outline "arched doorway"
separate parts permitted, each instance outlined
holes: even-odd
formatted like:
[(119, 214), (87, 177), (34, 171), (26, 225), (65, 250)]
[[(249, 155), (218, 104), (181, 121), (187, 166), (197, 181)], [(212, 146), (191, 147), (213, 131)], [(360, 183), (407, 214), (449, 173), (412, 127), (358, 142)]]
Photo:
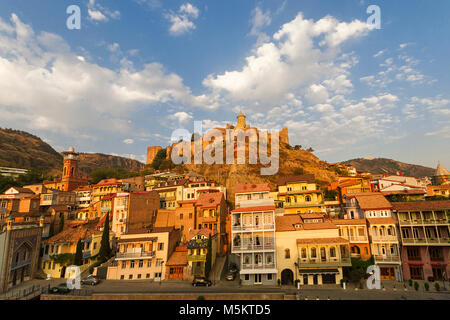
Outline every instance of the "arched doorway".
[(284, 269), (281, 273), (281, 284), (284, 285), (293, 285), (293, 278), (294, 278), (292, 270), (288, 269)]

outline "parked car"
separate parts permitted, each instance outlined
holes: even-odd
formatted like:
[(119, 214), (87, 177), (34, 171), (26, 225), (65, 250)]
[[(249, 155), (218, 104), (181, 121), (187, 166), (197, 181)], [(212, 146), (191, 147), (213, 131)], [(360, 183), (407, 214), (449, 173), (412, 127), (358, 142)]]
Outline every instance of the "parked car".
[(212, 285), (212, 282), (204, 277), (195, 277), (192, 283), (193, 286), (206, 286), (208, 287)]
[(232, 271), (228, 272), (225, 276), (226, 280), (231, 281), (235, 280), (236, 276), (236, 272), (230, 272)]
[(91, 275), (89, 275), (89, 276), (81, 281), (81, 283), (87, 285), (91, 285), (93, 286), (98, 284), (99, 282), (100, 284), (100, 280), (97, 276)]
[(67, 285), (67, 283), (60, 283), (60, 284), (50, 289), (50, 293), (54, 294), (58, 293), (62, 294), (70, 292), (70, 290)]

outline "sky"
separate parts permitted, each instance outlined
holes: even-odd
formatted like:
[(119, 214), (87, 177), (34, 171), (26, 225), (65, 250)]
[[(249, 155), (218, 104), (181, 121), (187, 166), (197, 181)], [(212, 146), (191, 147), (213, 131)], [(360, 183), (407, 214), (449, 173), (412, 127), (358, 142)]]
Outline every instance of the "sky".
[[(253, 127), (274, 130), (288, 127), (290, 144), (313, 148), (320, 159), (333, 162), (362, 157), (383, 157), (436, 168), (438, 162), (450, 169), (450, 36), (450, 1), (302, 0), (221, 1), (135, 0), (40, 0), (1, 0), (0, 5), (0, 127), (19, 129), (35, 134), (61, 152), (72, 146), (79, 152), (98, 152), (129, 157), (145, 162), (146, 147), (155, 145), (168, 146), (173, 130), (184, 128), (193, 131), (194, 121), (202, 121), (204, 130), (236, 121), (237, 113), (242, 110)], [(81, 13), (80, 29), (69, 29), (66, 22), (70, 15), (65, 10), (71, 5), (78, 5)], [(380, 29), (372, 28), (367, 21), (374, 11), (366, 12), (370, 4), (380, 7)]]

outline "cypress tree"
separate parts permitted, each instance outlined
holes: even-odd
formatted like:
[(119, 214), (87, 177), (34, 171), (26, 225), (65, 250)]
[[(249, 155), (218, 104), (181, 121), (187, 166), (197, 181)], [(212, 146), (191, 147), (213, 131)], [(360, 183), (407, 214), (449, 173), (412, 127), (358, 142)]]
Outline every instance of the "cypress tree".
[(212, 243), (211, 234), (209, 234), (209, 236), (207, 246), (207, 252), (205, 266), (205, 276), (208, 277), (211, 269), (212, 251)]
[(107, 261), (111, 254), (111, 251), (109, 239), (109, 213), (108, 213), (105, 220), (104, 225), (104, 226), (99, 253), (99, 257), (101, 262)]
[(80, 266), (83, 264), (82, 245), (81, 238), (80, 238), (77, 243), (75, 256), (74, 257), (74, 265)]
[(58, 233), (62, 232), (64, 228), (64, 215), (63, 213), (60, 217), (59, 228)]

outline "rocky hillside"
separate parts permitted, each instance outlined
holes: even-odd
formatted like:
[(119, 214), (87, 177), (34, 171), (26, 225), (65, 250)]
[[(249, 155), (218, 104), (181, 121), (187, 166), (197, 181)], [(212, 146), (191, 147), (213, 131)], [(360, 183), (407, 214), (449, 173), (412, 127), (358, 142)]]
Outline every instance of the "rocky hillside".
[(43, 141), (38, 137), (23, 131), (8, 129), (4, 129), (0, 128), (0, 166), (16, 167), (21, 168), (28, 168), (49, 169), (61, 166), (63, 157), (49, 145)]
[(343, 162), (345, 164), (349, 164), (355, 167), (358, 171), (363, 172), (368, 172), (372, 174), (395, 174), (398, 172), (402, 172), (406, 176), (411, 176), (420, 177), (431, 176), (435, 173), (435, 169), (423, 166), (405, 163), (397, 161), (391, 159), (381, 158), (367, 159), (361, 158), (357, 158), (359, 159), (354, 159)]
[[(23, 131), (0, 128), (0, 166), (5, 166), (31, 169), (33, 168), (46, 170), (50, 175), (57, 175), (61, 173), (63, 159), (62, 155), (55, 150), (48, 144), (38, 137)], [(105, 168), (122, 168), (129, 171), (139, 171), (143, 169), (145, 165), (139, 161), (123, 157), (96, 153), (91, 154), (81, 153), (79, 157), (79, 166), (81, 171), (88, 174), (95, 170)]]
[(306, 174), (310, 173), (315, 174), (318, 184), (325, 184), (337, 178), (334, 172), (327, 169), (327, 163), (322, 161), (310, 152), (303, 150), (292, 150), (284, 145), (280, 147), (280, 164), (278, 173), (274, 175), (261, 176), (260, 171), (261, 165), (239, 164), (220, 164), (208, 165), (204, 164), (200, 165), (190, 164), (186, 164), (182, 166), (185, 170), (193, 171), (212, 179), (226, 186), (227, 190), (227, 200), (234, 204), (234, 185), (242, 183), (262, 183), (269, 182), (275, 191), (278, 178), (283, 175), (289, 175), (302, 173)]
[(121, 168), (125, 169), (129, 171), (138, 172), (145, 168), (145, 164), (133, 159), (117, 156), (109, 155), (98, 153), (92, 153), (94, 154), (86, 153), (80, 153), (79, 158), (79, 166), (82, 171), (88, 174), (92, 171), (97, 169), (104, 168)]

